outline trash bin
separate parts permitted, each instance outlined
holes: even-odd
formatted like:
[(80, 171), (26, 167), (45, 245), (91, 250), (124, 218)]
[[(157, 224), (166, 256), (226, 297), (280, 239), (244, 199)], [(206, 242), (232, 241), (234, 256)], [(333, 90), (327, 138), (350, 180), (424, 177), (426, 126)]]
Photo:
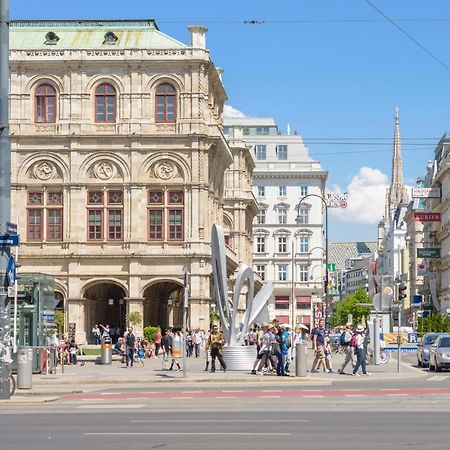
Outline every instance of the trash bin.
[(33, 347), (19, 347), (17, 354), (17, 389), (31, 389), (32, 387), (33, 356)]
[(296, 359), (295, 363), (296, 371), (296, 377), (306, 377), (307, 375), (307, 344), (303, 343), (298, 343), (295, 348), (296, 352)]
[(112, 364), (112, 342), (111, 338), (102, 338), (101, 343), (101, 362), (100, 360), (101, 365), (108, 365)]

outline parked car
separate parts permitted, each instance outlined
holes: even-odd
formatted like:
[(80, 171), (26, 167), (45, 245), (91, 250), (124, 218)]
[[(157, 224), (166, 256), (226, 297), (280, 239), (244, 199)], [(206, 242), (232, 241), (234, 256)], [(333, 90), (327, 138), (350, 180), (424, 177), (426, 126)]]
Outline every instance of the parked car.
[(434, 343), (436, 339), (441, 333), (427, 333), (423, 335), (422, 341), (417, 344), (417, 363), (419, 367), (427, 367), (429, 364), (429, 354), (431, 347)]
[(430, 370), (435, 370), (438, 372), (442, 371), (443, 368), (450, 368), (450, 334), (440, 334), (436, 339), (434, 343), (431, 347), (429, 355), (429, 366)]

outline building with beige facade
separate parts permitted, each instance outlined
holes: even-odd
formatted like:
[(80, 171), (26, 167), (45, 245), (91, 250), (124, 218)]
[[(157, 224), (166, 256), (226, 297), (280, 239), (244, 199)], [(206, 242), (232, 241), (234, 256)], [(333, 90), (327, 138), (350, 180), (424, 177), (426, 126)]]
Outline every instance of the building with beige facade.
[(221, 79), (221, 70), (215, 67), (205, 46), (206, 27), (190, 26), (191, 42), (186, 45), (162, 33), (154, 20), (71, 21), (13, 21), (10, 30), (10, 134), (12, 149), (12, 218), (17, 217), (21, 239), (20, 260), (23, 272), (39, 272), (55, 275), (56, 295), (79, 342), (89, 341), (91, 328), (100, 321), (123, 329), (129, 312), (140, 312), (144, 325), (180, 326), (182, 321), (183, 280), (185, 271), (189, 272), (190, 284), (189, 325), (207, 329), (212, 305), (210, 231), (213, 223), (222, 224), (226, 230), (228, 271), (231, 276), (241, 261), (252, 265), (251, 223), (258, 209), (251, 189), (253, 158), (246, 146), (237, 142), (232, 148), (223, 135), (222, 112), (226, 95)]

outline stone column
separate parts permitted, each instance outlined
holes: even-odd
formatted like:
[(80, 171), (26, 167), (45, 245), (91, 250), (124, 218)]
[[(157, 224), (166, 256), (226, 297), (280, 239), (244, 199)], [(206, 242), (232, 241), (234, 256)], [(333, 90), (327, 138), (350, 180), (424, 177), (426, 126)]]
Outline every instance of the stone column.
[(144, 308), (144, 298), (125, 298), (127, 306), (126, 310), (127, 320), (126, 319), (127, 326), (129, 326), (128, 319), (129, 314), (135, 312), (139, 313), (141, 317), (141, 323), (139, 324), (133, 325), (136, 336), (143, 337), (143, 330)]
[(85, 305), (86, 299), (80, 298), (68, 298), (67, 302), (68, 308), (68, 322), (67, 327), (68, 333), (71, 326), (71, 324), (75, 324), (75, 339), (78, 344), (86, 344), (88, 339), (90, 330), (86, 330), (85, 327), (86, 326)]

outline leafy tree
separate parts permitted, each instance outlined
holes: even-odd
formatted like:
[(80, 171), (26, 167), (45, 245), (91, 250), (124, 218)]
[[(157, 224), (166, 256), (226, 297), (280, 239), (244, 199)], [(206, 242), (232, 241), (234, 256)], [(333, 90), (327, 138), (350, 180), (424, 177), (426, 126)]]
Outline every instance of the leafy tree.
[(341, 326), (347, 323), (349, 314), (352, 315), (353, 324), (361, 323), (368, 315), (371, 307), (363, 306), (359, 306), (359, 304), (367, 304), (372, 302), (367, 293), (364, 289), (360, 288), (349, 295), (344, 299), (338, 302), (332, 317), (332, 322), (334, 326)]
[(57, 328), (57, 331), (58, 335), (61, 335), (64, 327), (64, 323), (65, 319), (64, 314), (63, 312), (59, 310), (55, 310), (54, 322)]
[(158, 330), (161, 331), (160, 327), (158, 326), (148, 326), (143, 329), (144, 338), (150, 342), (153, 342), (155, 338), (155, 334)]
[(133, 326), (140, 325), (142, 322), (142, 317), (140, 313), (135, 311), (130, 313), (127, 318), (128, 322)]

